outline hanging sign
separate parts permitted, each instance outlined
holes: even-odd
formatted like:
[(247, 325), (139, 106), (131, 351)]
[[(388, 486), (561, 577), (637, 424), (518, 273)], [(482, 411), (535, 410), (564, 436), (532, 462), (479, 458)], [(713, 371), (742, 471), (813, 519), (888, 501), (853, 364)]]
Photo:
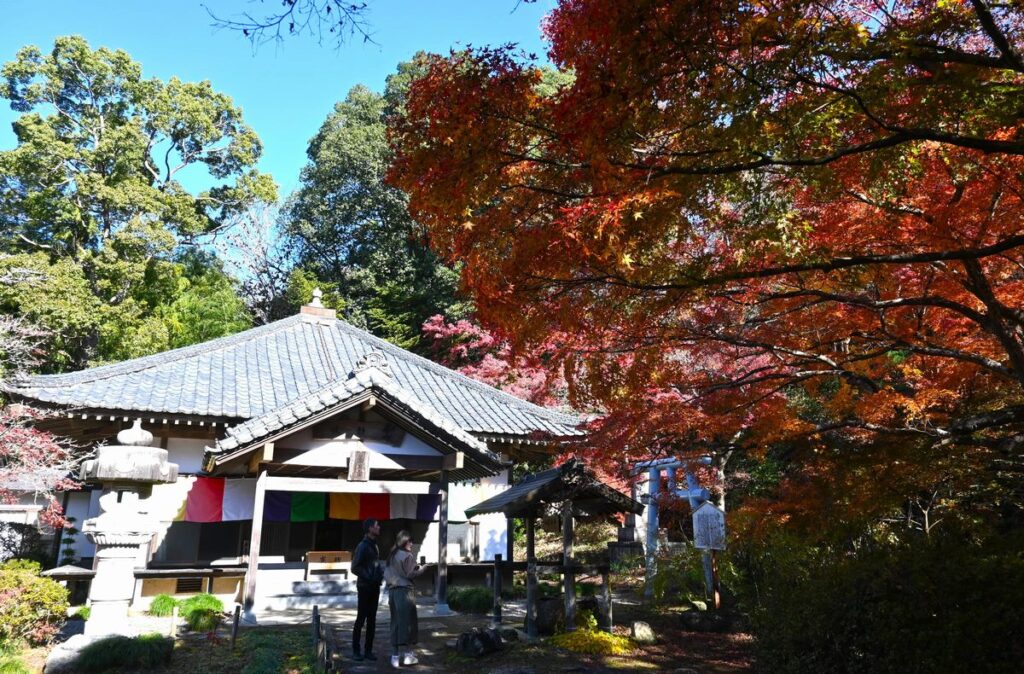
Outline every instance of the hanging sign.
[(368, 481), (370, 472), (369, 463), (369, 451), (361, 449), (355, 449), (351, 451), (348, 466), (348, 473), (347, 477), (349, 481)]
[(710, 502), (705, 502), (693, 512), (694, 546), (699, 549), (724, 550), (726, 545), (725, 512)]

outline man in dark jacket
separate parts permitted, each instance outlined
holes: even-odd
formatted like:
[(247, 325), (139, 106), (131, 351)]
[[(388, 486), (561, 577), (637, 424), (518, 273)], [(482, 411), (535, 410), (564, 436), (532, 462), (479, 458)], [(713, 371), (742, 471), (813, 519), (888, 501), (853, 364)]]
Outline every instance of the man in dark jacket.
[[(376, 541), (380, 533), (380, 525), (377, 519), (369, 518), (363, 522), (364, 537), (355, 550), (350, 569), (357, 578), (358, 604), (357, 613), (353, 633), (353, 656), (355, 660), (377, 660), (376, 656), (373, 652), (373, 644), (381, 584), (383, 580), (383, 571), (379, 562), (379, 551)], [(360, 648), (361, 634), (365, 622), (366, 628), (365, 650)]]

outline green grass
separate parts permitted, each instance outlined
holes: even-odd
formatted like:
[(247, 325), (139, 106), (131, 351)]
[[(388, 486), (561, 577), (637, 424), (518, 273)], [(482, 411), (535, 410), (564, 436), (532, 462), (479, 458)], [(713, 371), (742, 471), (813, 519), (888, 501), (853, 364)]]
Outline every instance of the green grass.
[(88, 606), (81, 606), (76, 608), (74, 612), (69, 619), (76, 620), (81, 620), (86, 621), (89, 619), (91, 612), (91, 608)]
[(74, 672), (105, 672), (127, 668), (134, 668), (146, 671), (169, 663), (174, 649), (174, 641), (168, 637), (154, 633), (133, 638), (121, 636), (114, 636), (91, 643), (81, 651), (75, 663)]
[(32, 674), (32, 670), (21, 660), (19, 649), (6, 645), (0, 647), (0, 674)]
[(290, 674), (315, 674), (317, 670), (312, 655), (309, 629), (307, 625), (302, 627), (245, 629), (240, 632), (236, 649), (230, 649), (228, 639), (222, 637), (219, 641), (215, 642), (200, 638), (179, 640), (172, 666), (155, 670), (154, 674), (177, 674), (181, 672), (211, 674), (279, 674), (283, 672)]

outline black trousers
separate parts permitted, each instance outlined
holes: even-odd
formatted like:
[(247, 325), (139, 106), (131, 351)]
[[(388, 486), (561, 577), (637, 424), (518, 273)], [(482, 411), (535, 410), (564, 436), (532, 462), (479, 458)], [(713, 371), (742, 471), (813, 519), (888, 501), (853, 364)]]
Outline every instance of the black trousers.
[[(376, 624), (376, 616), (379, 602), (380, 588), (372, 586), (358, 586), (358, 598), (357, 613), (353, 633), (353, 653), (372, 653)], [(361, 635), (365, 623), (366, 630), (365, 649), (360, 649)]]

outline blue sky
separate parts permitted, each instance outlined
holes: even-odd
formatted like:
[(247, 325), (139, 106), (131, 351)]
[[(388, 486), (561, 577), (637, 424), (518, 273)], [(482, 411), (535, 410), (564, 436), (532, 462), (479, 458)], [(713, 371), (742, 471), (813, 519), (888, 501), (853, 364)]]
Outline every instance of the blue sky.
[[(86, 1), (49, 0), (5, 3), (0, 30), (0, 62), (10, 61), (20, 47), (31, 43), (48, 52), (56, 35), (82, 34), (92, 45), (123, 49), (142, 64), (145, 76), (166, 79), (174, 75), (188, 81), (211, 80), (215, 89), (231, 96), (264, 143), (265, 151), (259, 168), (274, 175), (284, 196), (296, 187), (307, 144), (334, 105), (352, 86), (361, 83), (379, 91), (396, 64), (421, 50), (445, 53), (454, 46), (517, 43), (525, 50), (543, 56), (545, 49), (540, 33), (541, 18), (555, 5), (553, 0), (527, 4), (509, 0), (426, 1), (369, 0), (368, 20), (376, 44), (363, 44), (358, 37), (338, 48), (330, 44), (320, 45), (308, 36), (289, 39), (279, 46), (265, 44), (255, 53), (242, 35), (214, 28), (200, 0)], [(262, 2), (208, 0), (205, 4), (222, 16), (280, 6), (278, 0)], [(0, 149), (11, 149), (15, 141), (9, 125), (17, 115), (0, 99)]]

